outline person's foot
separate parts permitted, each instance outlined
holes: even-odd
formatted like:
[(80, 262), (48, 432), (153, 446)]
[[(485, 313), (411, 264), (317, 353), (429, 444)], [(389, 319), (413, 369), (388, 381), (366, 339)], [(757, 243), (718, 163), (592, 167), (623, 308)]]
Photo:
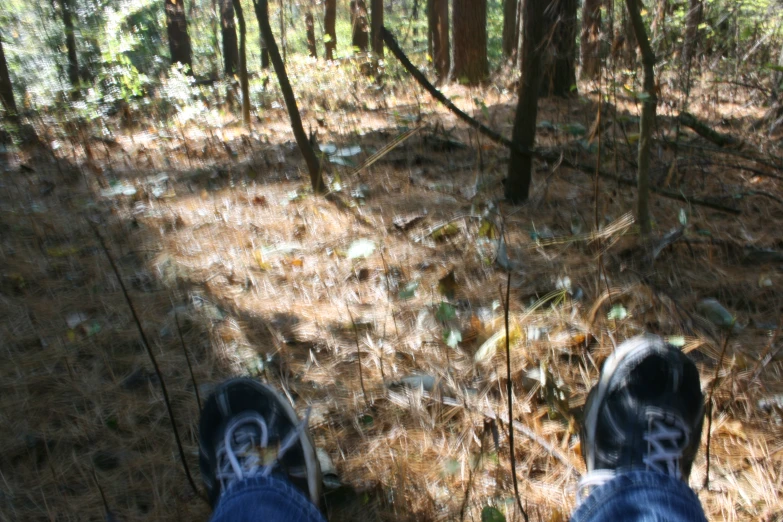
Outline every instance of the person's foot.
[(249, 378), (235, 378), (220, 384), (204, 404), (199, 425), (199, 454), (200, 468), (209, 496), (210, 503), (215, 506), (221, 494), (237, 481), (254, 476), (273, 474), (283, 476), (305, 493), (317, 507), (320, 501), (322, 481), (319, 463), (313, 443), (307, 427), (307, 417), (301, 422), (288, 402), (271, 387)]
[(637, 469), (659, 472), (686, 482), (699, 446), (704, 414), (704, 398), (701, 391), (698, 371), (693, 362), (678, 349), (665, 343), (659, 336), (644, 335), (630, 339), (621, 344), (604, 364), (598, 382), (589, 393), (586, 404), (584, 422), (580, 434), (582, 455), (585, 461), (587, 472), (578, 485), (577, 500), (581, 501), (591, 489), (606, 482), (618, 474)]

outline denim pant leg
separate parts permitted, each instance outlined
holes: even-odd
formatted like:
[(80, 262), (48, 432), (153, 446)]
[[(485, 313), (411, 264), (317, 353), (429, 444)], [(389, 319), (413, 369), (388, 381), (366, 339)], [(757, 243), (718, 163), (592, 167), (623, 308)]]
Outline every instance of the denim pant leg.
[(704, 513), (696, 494), (684, 482), (660, 473), (647, 471), (633, 471), (617, 476), (594, 490), (590, 495), (577, 509), (571, 517), (571, 522), (606, 522), (619, 520), (633, 522), (707, 522)]
[(323, 516), (304, 494), (282, 478), (270, 476), (266, 477), (256, 476), (237, 482), (222, 494), (210, 522), (270, 522), (277, 521), (324, 522)]

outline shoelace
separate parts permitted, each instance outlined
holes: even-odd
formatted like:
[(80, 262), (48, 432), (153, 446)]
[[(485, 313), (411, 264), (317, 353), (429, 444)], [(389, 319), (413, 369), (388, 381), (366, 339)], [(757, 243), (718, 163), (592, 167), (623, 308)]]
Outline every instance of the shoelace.
[[(643, 434), (643, 439), (649, 443), (647, 453), (643, 458), (646, 469), (662, 473), (678, 480), (682, 478), (680, 467), (683, 449), (688, 445), (688, 432), (683, 421), (677, 416), (668, 415), (657, 409), (652, 408), (647, 411), (648, 423), (648, 430)], [(600, 486), (614, 478), (616, 474), (615, 470), (599, 469), (587, 473), (580, 480), (577, 486), (576, 497), (577, 505), (581, 504), (587, 497), (593, 488)]]
[(649, 410), (648, 415), (648, 430), (644, 435), (644, 440), (648, 442), (648, 450), (643, 460), (648, 470), (653, 470), (667, 475), (676, 479), (681, 479), (680, 460), (684, 449), (688, 443), (688, 432), (683, 422), (679, 417), (665, 414), (657, 410)]
[(269, 431), (265, 420), (261, 416), (243, 417), (234, 419), (226, 428), (223, 445), (217, 452), (218, 467), (216, 475), (224, 492), (235, 481), (260, 475), (267, 476), (272, 472), (279, 460), (283, 458), (286, 452), (293, 447), (308, 425), (310, 410), (309, 407), (304, 418), (281, 442), (274, 460), (268, 463), (264, 461), (261, 450), (267, 448), (269, 443), (268, 436)]

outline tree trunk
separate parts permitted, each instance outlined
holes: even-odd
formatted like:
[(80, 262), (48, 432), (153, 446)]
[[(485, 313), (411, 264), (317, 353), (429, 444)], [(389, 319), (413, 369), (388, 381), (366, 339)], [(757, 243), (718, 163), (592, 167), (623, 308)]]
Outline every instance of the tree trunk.
[(321, 165), (312, 147), (304, 130), (294, 94), (287, 76), (284, 64), (274, 39), (268, 16), (268, 0), (254, 0), (255, 13), (262, 33), (267, 44), (272, 64), (279, 82), (282, 94), (286, 104), (294, 136), (307, 165), (314, 193), (323, 193), (326, 189), (323, 182), (321, 172)]
[(14, 117), (17, 113), (17, 110), (14, 97), (13, 89), (2, 44), (2, 38), (0, 35), (0, 101), (6, 112), (6, 116), (10, 116)]
[(581, 76), (586, 79), (597, 80), (600, 73), (600, 41), (601, 19), (601, 8), (602, 0), (585, 0), (583, 5), (582, 18), (581, 45), (581, 57), (582, 65)]
[(189, 67), (192, 74), (192, 57), (191, 44), (187, 29), (187, 24), (184, 5), (184, 0), (164, 0), (167, 23), (167, 30), (171, 59), (172, 63), (180, 63)]
[(487, 47), (487, 7), (486, 0), (453, 0), (453, 29), (454, 61), (451, 77), (461, 83), (472, 85), (479, 84), (487, 78), (488, 74)]
[(240, 0), (232, 0), (234, 10), (239, 23), (240, 35), (238, 54), (238, 69), (240, 80), (240, 85), (242, 96), (242, 116), (244, 125), (249, 128), (251, 123), (250, 120), (250, 108), (249, 85), (247, 70), (246, 35), (246, 25)]
[(315, 34), (314, 19), (312, 12), (308, 12), (305, 17), (306, 33), (307, 44), (310, 57), (317, 58), (317, 51)]
[(638, 0), (626, 0), (631, 24), (642, 55), (643, 71), (643, 85), (645, 96), (642, 102), (642, 110), (640, 122), (640, 136), (638, 144), (637, 195), (637, 219), (642, 235), (648, 235), (651, 230), (651, 222), (649, 212), (649, 177), (650, 149), (653, 129), (656, 116), (657, 99), (655, 90), (654, 69), (656, 59), (650, 44), (640, 11)]
[[(623, 12), (622, 26), (624, 47), (625, 54), (624, 56), (626, 65), (630, 70), (636, 66), (636, 60), (637, 40), (633, 25), (627, 13)], [(637, 8), (641, 0), (633, 0), (636, 4)]]
[(543, 72), (542, 97), (553, 96), (566, 97), (575, 94), (576, 79), (575, 68), (578, 0), (552, 0), (546, 10), (545, 15), (549, 20), (546, 25), (554, 28), (553, 35), (550, 42)]
[(698, 40), (698, 27), (701, 20), (702, 10), (702, 5), (701, 0), (689, 0), (688, 11), (686, 17), (686, 25), (682, 51), (682, 62), (684, 70), (687, 74), (691, 66), (691, 61), (694, 55)]
[(324, 28), (325, 50), (325, 58), (328, 60), (334, 60), (334, 52), (336, 48), (337, 39), (336, 36), (336, 0), (325, 0)]
[(364, 0), (351, 0), (350, 5), (352, 28), (352, 45), (355, 52), (366, 52), (368, 48), (369, 42), (367, 15), (367, 8)]
[(65, 37), (68, 61), (68, 78), (74, 93), (78, 95), (80, 79), (78, 60), (73, 20), (72, 0), (61, 0), (61, 6)]
[(220, 0), (221, 29), (223, 49), (224, 67), (225, 74), (230, 77), (238, 72), (239, 53), (237, 45), (237, 39), (234, 16), (233, 0)]
[[(540, 90), (543, 46), (549, 31), (547, 25), (549, 18), (544, 14), (548, 3), (538, 0), (522, 0), (522, 20), (521, 77), (518, 94), (519, 98), (512, 133), (512, 142), (525, 150), (532, 150), (535, 143), (538, 95)], [(531, 179), (533, 156), (512, 148), (510, 153), (509, 168), (505, 186), (505, 198), (516, 205), (528, 199)]]
[(518, 35), (519, 37), (517, 12), (519, 3), (519, 0), (504, 0), (503, 9), (503, 20), (502, 49), (503, 55), (507, 58), (511, 59), (516, 54)]
[(377, 58), (383, 58), (384, 50), (383, 40), (381, 34), (381, 28), (383, 27), (384, 19), (384, 7), (383, 0), (371, 0), (371, 30), (372, 50)]
[(265, 42), (262, 34), (259, 34), (259, 39), (261, 55), (261, 68), (265, 70), (269, 68), (270, 64), (269, 53), (268, 48)]
[(431, 48), (430, 53), (437, 78), (440, 83), (448, 78), (450, 66), (449, 25), (448, 0), (429, 0), (428, 5), (428, 31)]

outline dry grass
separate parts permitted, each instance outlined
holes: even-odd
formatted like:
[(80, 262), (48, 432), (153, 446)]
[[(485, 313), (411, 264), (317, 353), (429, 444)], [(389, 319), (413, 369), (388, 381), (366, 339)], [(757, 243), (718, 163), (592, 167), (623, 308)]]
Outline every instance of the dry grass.
[[(497, 505), (515, 520), (506, 424), (488, 422), (487, 412), (505, 420), (505, 359), (502, 351), (479, 363), (473, 358), (480, 345), (503, 327), (501, 300), (506, 275), (491, 262), (496, 248), (481, 237), (481, 216), (498, 193), (507, 154), (458, 126), (452, 136), (473, 147), (445, 152), (434, 150), (435, 123), (451, 128), (454, 120), (435, 106), (421, 102), (426, 128), (355, 180), (342, 173), (345, 202), (350, 188), (366, 185), (366, 200), (348, 209), (308, 195), (289, 201), (289, 194), (303, 187), (303, 164), (284, 136), (272, 134), (268, 145), (238, 129), (223, 129), (237, 159), (212, 148), (188, 163), (182, 142), (120, 138), (128, 157), (139, 159), (120, 170), (119, 156), (105, 161), (106, 174), (138, 185), (137, 196), (101, 198), (91, 175), (70, 183), (49, 163), (35, 162), (36, 172), (3, 174), (0, 196), (0, 335), (2, 339), (0, 399), (0, 518), (7, 520), (88, 520), (105, 518), (101, 492), (118, 520), (208, 519), (209, 511), (187, 485), (156, 379), (115, 278), (85, 219), (100, 220), (166, 379), (193, 473), (196, 469), (198, 408), (175, 325), (175, 309), (203, 397), (215, 383), (231, 375), (250, 374), (284, 389), (300, 412), (312, 405), (311, 428), (317, 444), (329, 453), (347, 487), (326, 499), (331, 520), (478, 520), (482, 505)], [(780, 264), (743, 265), (740, 245), (780, 248), (783, 207), (770, 199), (738, 198), (739, 219), (697, 207), (687, 208), (690, 238), (666, 249), (651, 266), (628, 227), (601, 242), (559, 241), (544, 247), (532, 241), (531, 231), (566, 236), (593, 229), (592, 180), (582, 174), (539, 164), (529, 205), (519, 209), (501, 206), (513, 268), (511, 310), (515, 418), (553, 450), (517, 432), (515, 449), (522, 496), (534, 520), (563, 520), (574, 506), (573, 490), (582, 467), (575, 432), (584, 398), (613, 344), (643, 331), (684, 337), (708, 388), (715, 370), (722, 338), (693, 312), (699, 299), (713, 296), (729, 308), (744, 327), (732, 334), (715, 395), (710, 489), (701, 488), (707, 464), (701, 451), (690, 480), (711, 520), (780, 520), (782, 511), (783, 423), (780, 406), (768, 406), (783, 393), (781, 353), (762, 365), (762, 357), (781, 348), (772, 333), (782, 319)], [(680, 169), (682, 191), (718, 197), (757, 189), (781, 196), (777, 180), (706, 164), (691, 153)], [(331, 112), (320, 140), (378, 149), (398, 133), (388, 123), (392, 114), (415, 102), (400, 90), (399, 107), (369, 114)], [(439, 280), (453, 270), (456, 283), (454, 303), (463, 340), (455, 350), (446, 346), (436, 311), (440, 303)], [(545, 100), (540, 120), (590, 124), (596, 109), (588, 103)], [(603, 227), (632, 209), (633, 191), (602, 182), (600, 212)], [(509, 134), (510, 96), (485, 93), (494, 125)], [(660, 234), (677, 225), (680, 203), (655, 198), (653, 209)], [(582, 297), (553, 300), (531, 312), (531, 303), (554, 290), (566, 275)], [(429, 393), (394, 385), (416, 372), (435, 376), (438, 385)], [(356, 238), (372, 239), (379, 248), (367, 259), (348, 259), (344, 253)], [(169, 174), (166, 196), (157, 198), (142, 188), (146, 177)], [(427, 215), (406, 232), (394, 227), (395, 216)], [(436, 241), (430, 232), (444, 221), (455, 225), (454, 236)], [(629, 313), (623, 320), (608, 320), (607, 311), (621, 303)], [(567, 137), (542, 130), (540, 143), (551, 146)], [(381, 132), (352, 137), (358, 121)], [(398, 292), (418, 280), (415, 297), (401, 300)], [(200, 151), (210, 139), (193, 137), (187, 150)], [(655, 155), (663, 179), (669, 152)], [(471, 99), (473, 94), (455, 86), (449, 94)], [(265, 116), (285, 128), (283, 112)], [(56, 184), (53, 193), (41, 194), (46, 181)], [(535, 378), (550, 371), (549, 387)], [(622, 172), (627, 148), (618, 147)], [(483, 182), (476, 197), (467, 189)]]

